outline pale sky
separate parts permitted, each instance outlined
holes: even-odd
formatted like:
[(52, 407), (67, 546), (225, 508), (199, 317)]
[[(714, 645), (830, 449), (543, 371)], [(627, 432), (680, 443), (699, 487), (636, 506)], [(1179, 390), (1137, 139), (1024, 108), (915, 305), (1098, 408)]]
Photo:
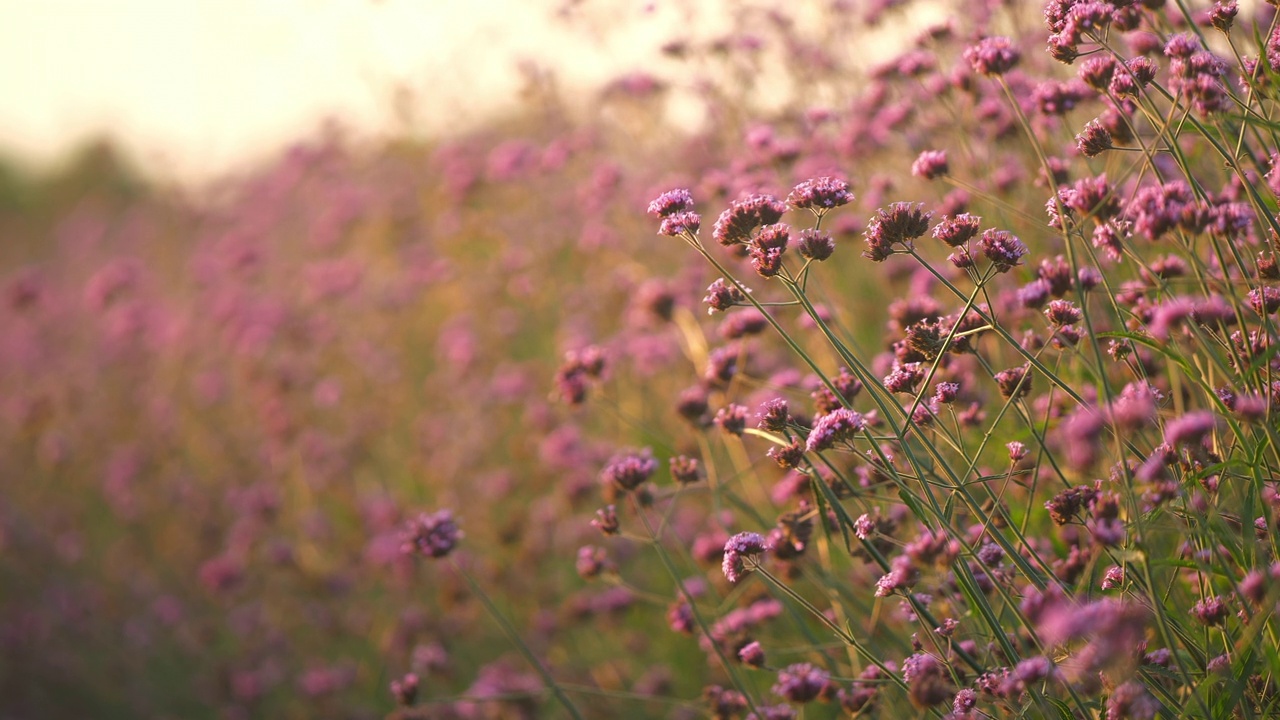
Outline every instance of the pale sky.
[(517, 61), (527, 57), (560, 70), (566, 85), (594, 86), (618, 71), (641, 66), (681, 22), (680, 12), (669, 3), (634, 0), (587, 0), (577, 5), (581, 21), (571, 26), (554, 20), (558, 0), (0, 0), (0, 150), (36, 164), (55, 160), (93, 134), (109, 129), (149, 171), (175, 178), (206, 177), (240, 166), (314, 130), (330, 115), (366, 134), (396, 129), (396, 87), (408, 88), (416, 98), (415, 131), (434, 133), (464, 124), (510, 101), (518, 85)]

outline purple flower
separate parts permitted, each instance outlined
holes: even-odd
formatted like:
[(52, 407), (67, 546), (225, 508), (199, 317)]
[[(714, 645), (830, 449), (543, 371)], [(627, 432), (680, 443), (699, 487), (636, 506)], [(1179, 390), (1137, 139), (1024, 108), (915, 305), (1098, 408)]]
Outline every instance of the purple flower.
[(846, 408), (840, 408), (818, 418), (808, 436), (806, 444), (806, 450), (812, 452), (830, 449), (835, 443), (848, 440), (866, 427), (865, 419), (861, 414)]
[(758, 641), (753, 641), (738, 651), (738, 658), (745, 664), (752, 667), (764, 667), (766, 660), (765, 654)]
[(832, 236), (824, 230), (810, 229), (801, 230), (797, 244), (797, 252), (804, 258), (808, 260), (824, 261), (831, 257), (835, 249), (835, 242)]
[(390, 684), (390, 691), (398, 706), (405, 707), (412, 707), (416, 701), (419, 689), (419, 677), (413, 673), (408, 673), (398, 680), (393, 680)]
[(951, 697), (953, 691), (942, 663), (932, 655), (925, 653), (917, 653), (903, 660), (903, 680), (907, 683), (910, 699), (915, 706), (922, 709), (944, 702)]
[(821, 177), (808, 180), (796, 186), (787, 198), (786, 204), (793, 208), (810, 210), (817, 215), (821, 215), (830, 209), (848, 204), (855, 198), (850, 190), (848, 183), (837, 178)]
[(754, 269), (763, 277), (773, 277), (781, 271), (782, 263), (782, 256), (785, 252), (790, 239), (790, 227), (784, 224), (776, 223), (763, 226), (755, 237), (748, 242), (748, 255)]
[(1018, 62), (1020, 58), (1020, 53), (1008, 37), (989, 37), (981, 40), (975, 45), (968, 47), (964, 52), (964, 58), (978, 74), (989, 76), (1003, 75), (1013, 68)]
[(730, 208), (724, 211), (714, 225), (713, 236), (719, 244), (727, 247), (748, 241), (756, 227), (777, 223), (786, 211), (786, 205), (772, 196), (766, 195), (754, 195), (733, 203)]
[(919, 574), (912, 564), (910, 558), (901, 555), (893, 558), (890, 564), (891, 570), (879, 579), (876, 584), (875, 597), (886, 597), (898, 591), (908, 589), (918, 578)]
[(575, 566), (576, 570), (580, 577), (590, 580), (595, 578), (611, 568), (606, 551), (602, 548), (588, 545), (579, 548)]
[(1230, 613), (1228, 608), (1222, 597), (1217, 596), (1204, 599), (1196, 603), (1191, 612), (1192, 616), (1203, 625), (1210, 626), (1221, 625)]
[(712, 283), (707, 289), (707, 295), (703, 300), (709, 307), (708, 314), (718, 311), (725, 311), (732, 307), (746, 302), (746, 296), (737, 286), (726, 282), (722, 277)]
[(653, 458), (650, 450), (646, 448), (639, 452), (631, 452), (616, 456), (606, 465), (601, 474), (602, 480), (615, 485), (625, 491), (634, 490), (651, 477), (657, 468), (657, 461)]
[(409, 521), (403, 535), (402, 552), (409, 554), (418, 552), (429, 558), (441, 558), (447, 556), (455, 547), (457, 543), (464, 535), (455, 522), (450, 510), (445, 509), (432, 514), (423, 513)]
[(868, 248), (862, 255), (874, 261), (882, 261), (894, 253), (893, 245), (901, 244), (909, 248), (911, 241), (925, 234), (928, 230), (928, 224), (932, 214), (923, 210), (923, 204), (915, 204), (908, 202), (898, 202), (890, 205), (887, 209), (881, 208), (869, 222), (864, 234)]
[(995, 374), (994, 378), (1003, 397), (1008, 398), (1018, 398), (1025, 397), (1031, 391), (1031, 381), (1027, 367), (1023, 366), (1006, 369)]
[(1225, 2), (1218, 0), (1214, 4), (1209, 13), (1209, 20), (1211, 25), (1215, 28), (1225, 33), (1229, 33), (1239, 9), (1236, 0), (1228, 0)]
[(964, 213), (953, 217), (944, 216), (942, 220), (933, 230), (933, 237), (952, 247), (958, 247), (964, 244), (977, 235), (981, 218)]
[(691, 193), (686, 189), (673, 189), (663, 193), (649, 204), (647, 212), (660, 218), (666, 218), (676, 214), (692, 210), (694, 203)]
[(926, 150), (921, 153), (912, 165), (912, 175), (931, 180), (950, 173), (946, 151), (933, 150)]
[(681, 212), (662, 218), (658, 234), (663, 236), (676, 237), (686, 234), (696, 234), (700, 228), (701, 217), (697, 212)]
[(1100, 123), (1096, 120), (1091, 120), (1085, 126), (1081, 133), (1075, 136), (1076, 146), (1085, 157), (1092, 158), (1114, 147), (1111, 133)]
[(953, 702), (953, 712), (957, 715), (966, 715), (976, 706), (977, 696), (974, 690), (966, 688), (957, 692)]
[(764, 553), (766, 549), (765, 538), (758, 533), (750, 532), (743, 532), (733, 536), (725, 543), (722, 567), (725, 577), (732, 583), (737, 583), (748, 570), (745, 564), (746, 558), (753, 558)]
[(1106, 704), (1107, 709), (1106, 720), (1119, 720), (1123, 718), (1134, 720), (1150, 720), (1155, 717), (1161, 706), (1160, 702), (1154, 698), (1139, 681), (1129, 681), (1122, 684), (1113, 691)]
[(759, 419), (758, 428), (778, 432), (785, 429), (789, 416), (789, 407), (787, 401), (782, 398), (773, 398), (762, 403), (756, 414)]
[(1176, 447), (1182, 445), (1193, 445), (1201, 443), (1216, 427), (1216, 417), (1211, 411), (1193, 411), (1166, 423), (1164, 438), (1166, 444)]
[(1106, 570), (1100, 584), (1101, 590), (1110, 590), (1120, 587), (1124, 582), (1125, 575), (1124, 568), (1120, 566), (1112, 566)]
[(686, 485), (698, 482), (701, 478), (701, 473), (698, 460), (694, 458), (690, 458), (683, 455), (670, 458), (669, 463), (669, 470), (672, 477), (676, 482), (682, 485)]
[(619, 532), (620, 525), (614, 504), (596, 511), (597, 517), (591, 521), (591, 525), (595, 527), (607, 536), (614, 535)]
[(994, 266), (997, 272), (1003, 273), (1019, 265), (1021, 260), (1029, 251), (1020, 239), (1007, 231), (992, 229), (987, 229), (978, 242), (978, 246), (984, 255)]
[(1081, 309), (1068, 300), (1055, 300), (1050, 302), (1044, 314), (1051, 324), (1057, 327), (1074, 324), (1080, 321), (1083, 317)]
[(731, 403), (717, 412), (714, 423), (726, 433), (737, 436), (741, 435), (746, 426), (746, 417), (747, 409), (743, 406)]
[(1280, 288), (1269, 286), (1263, 286), (1252, 290), (1248, 294), (1248, 301), (1251, 307), (1260, 315), (1273, 314), (1280, 310)]
[(791, 702), (800, 703), (806, 703), (818, 697), (829, 681), (829, 674), (825, 671), (815, 667), (808, 663), (800, 663), (791, 665), (778, 672), (778, 682), (772, 687), (773, 692)]

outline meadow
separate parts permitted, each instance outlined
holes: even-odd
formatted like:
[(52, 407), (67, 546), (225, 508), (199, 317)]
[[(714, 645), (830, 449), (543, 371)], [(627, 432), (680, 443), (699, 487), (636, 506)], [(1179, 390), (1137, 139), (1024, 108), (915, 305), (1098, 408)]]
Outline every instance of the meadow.
[[(823, 4), (816, 24), (778, 5), (735, 9), (712, 40), (670, 39), (661, 68), (625, 76), (601, 91), (586, 114), (567, 109), (552, 78), (533, 74), (520, 112), (449, 140), (356, 143), (337, 130), (297, 145), (266, 165), (195, 192), (154, 185), (100, 146), (60, 173), (0, 176), (0, 449), (0, 719), (55, 718), (896, 718), (1263, 718), (1280, 716), (1276, 518), (1280, 510), (1280, 118), (1280, 21), (1271, 3), (1152, 1), (947, 2), (941, 22), (920, 23), (938, 4), (873, 0)], [(872, 34), (897, 38), (898, 51), (868, 67), (857, 41)], [(673, 125), (666, 110), (677, 100), (700, 108), (698, 127)]]

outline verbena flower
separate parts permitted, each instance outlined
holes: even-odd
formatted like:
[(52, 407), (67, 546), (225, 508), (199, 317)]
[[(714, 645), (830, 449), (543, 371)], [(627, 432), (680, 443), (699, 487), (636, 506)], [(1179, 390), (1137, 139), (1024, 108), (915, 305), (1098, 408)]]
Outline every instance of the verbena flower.
[(933, 230), (933, 237), (952, 247), (960, 247), (977, 235), (981, 218), (965, 213), (952, 217), (944, 216), (942, 220)]
[(1113, 139), (1110, 132), (1095, 119), (1087, 123), (1081, 133), (1076, 136), (1076, 146), (1085, 157), (1092, 158), (1097, 156), (1104, 152), (1113, 148)]
[(773, 693), (795, 703), (805, 703), (817, 698), (824, 689), (829, 681), (829, 673), (808, 663), (796, 663), (788, 666), (778, 672), (777, 682), (772, 689)]
[(817, 419), (807, 438), (806, 450), (810, 452), (822, 451), (833, 447), (836, 443), (848, 440), (867, 427), (865, 419), (861, 414), (846, 408), (839, 408)]
[(926, 150), (921, 153), (914, 162), (911, 170), (913, 175), (930, 180), (940, 177), (949, 173), (948, 159), (946, 151), (936, 150)]
[(864, 234), (867, 246), (863, 256), (876, 261), (881, 261), (893, 254), (895, 245), (902, 245), (909, 248), (912, 241), (928, 232), (928, 224), (932, 214), (923, 210), (923, 203), (915, 204), (907, 202), (892, 203), (888, 208), (881, 208), (869, 222)]
[(442, 558), (450, 554), (464, 535), (457, 525), (450, 510), (445, 509), (434, 513), (422, 513), (409, 521), (403, 534), (402, 552), (407, 554), (418, 553), (430, 558)]
[(629, 452), (613, 457), (602, 471), (601, 477), (605, 482), (613, 484), (625, 491), (630, 491), (634, 490), (651, 477), (657, 468), (657, 460), (653, 458), (650, 450), (646, 448), (638, 452)]
[(722, 567), (725, 577), (732, 583), (738, 583), (748, 570), (745, 563), (748, 558), (755, 558), (767, 551), (765, 537), (758, 533), (750, 532), (743, 532), (733, 536), (725, 543)]
[(1020, 59), (1020, 53), (1015, 46), (1012, 40), (1006, 37), (989, 37), (981, 40), (976, 44), (967, 48), (964, 52), (964, 58), (976, 73), (988, 76), (1003, 75), (1013, 68)]
[(786, 204), (769, 195), (754, 195), (735, 202), (720, 215), (713, 228), (713, 236), (718, 243), (726, 247), (747, 242), (755, 229), (765, 225), (771, 225), (778, 222), (786, 211)]
[(1004, 273), (1021, 264), (1021, 260), (1029, 251), (1022, 241), (1009, 232), (995, 229), (990, 229), (984, 232), (978, 243), (978, 247), (998, 272)]
[(808, 209), (820, 216), (831, 209), (845, 205), (855, 200), (847, 182), (837, 178), (821, 177), (808, 180), (796, 186), (788, 196), (786, 202), (788, 206), (798, 209)]

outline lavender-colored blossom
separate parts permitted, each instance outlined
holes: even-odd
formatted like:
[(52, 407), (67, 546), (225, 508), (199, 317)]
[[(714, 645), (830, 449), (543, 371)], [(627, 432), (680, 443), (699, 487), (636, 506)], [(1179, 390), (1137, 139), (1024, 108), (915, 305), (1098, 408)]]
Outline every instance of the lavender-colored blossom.
[(1125, 576), (1124, 568), (1120, 566), (1112, 566), (1106, 570), (1100, 584), (1101, 590), (1110, 590), (1122, 586)]
[(748, 256), (754, 269), (763, 277), (775, 277), (782, 269), (782, 257), (786, 250), (790, 240), (790, 227), (784, 224), (776, 223), (763, 226), (757, 235), (748, 242)]
[(930, 180), (940, 177), (949, 173), (949, 165), (946, 151), (938, 150), (926, 150), (921, 153), (912, 165), (912, 175)]
[(660, 218), (666, 218), (693, 209), (694, 203), (691, 192), (687, 189), (673, 189), (663, 193), (650, 203), (647, 212)]
[(773, 398), (762, 403), (756, 414), (759, 419), (758, 428), (775, 432), (779, 432), (785, 429), (789, 418), (789, 407), (786, 400), (782, 398)]
[(673, 479), (680, 485), (686, 485), (698, 482), (702, 477), (699, 460), (681, 455), (670, 458), (669, 463), (669, 471)]
[(596, 511), (596, 518), (591, 521), (591, 525), (599, 530), (606, 536), (615, 535), (619, 532), (620, 524), (614, 505), (610, 505)]
[(714, 225), (713, 236), (718, 243), (726, 247), (746, 242), (751, 238), (751, 233), (758, 227), (777, 223), (786, 211), (786, 205), (772, 196), (766, 195), (754, 195), (732, 203), (731, 207), (723, 212)]
[(575, 564), (575, 568), (580, 577), (590, 580), (598, 577), (605, 572), (613, 569), (604, 548), (590, 545), (579, 547)]
[(778, 672), (777, 682), (772, 689), (774, 693), (794, 703), (805, 703), (817, 698), (827, 685), (829, 681), (829, 673), (808, 663), (793, 664)]
[(976, 73), (988, 76), (996, 76), (1005, 74), (1017, 64), (1020, 58), (1020, 53), (1015, 46), (1012, 40), (1006, 37), (989, 37), (981, 40), (976, 44), (967, 48), (964, 52), (964, 58), (971, 66)]
[(1113, 691), (1106, 704), (1106, 720), (1152, 720), (1161, 708), (1160, 702), (1153, 697), (1139, 681), (1129, 681), (1122, 684)]
[(689, 211), (677, 213), (664, 217), (660, 224), (658, 234), (670, 237), (678, 237), (685, 234), (696, 235), (700, 228), (701, 218), (698, 213)]
[(821, 177), (808, 180), (794, 187), (787, 199), (786, 204), (793, 208), (810, 210), (818, 216), (829, 210), (852, 202), (854, 198), (847, 182), (837, 178)]
[(465, 535), (458, 527), (450, 510), (444, 509), (432, 514), (422, 513), (409, 521), (402, 536), (403, 540), (401, 548), (403, 553), (408, 554), (419, 553), (430, 558), (441, 558), (447, 556)]
[(646, 448), (638, 452), (630, 452), (616, 456), (602, 470), (601, 477), (605, 482), (613, 484), (625, 491), (634, 490), (651, 477), (657, 468), (657, 460), (653, 457), (650, 449)]
[(944, 702), (952, 697), (953, 689), (949, 682), (943, 664), (932, 655), (919, 652), (903, 660), (903, 679), (908, 685), (909, 698), (917, 708), (927, 708)]
[(746, 427), (746, 421), (747, 407), (735, 404), (730, 404), (717, 412), (713, 422), (725, 432), (732, 435), (740, 436)]
[(982, 253), (993, 265), (997, 272), (1004, 273), (1021, 264), (1021, 260), (1029, 251), (1023, 242), (1007, 230), (987, 229), (978, 242), (978, 246)]
[(764, 537), (758, 533), (750, 532), (743, 532), (733, 536), (725, 543), (722, 565), (722, 569), (725, 576), (731, 583), (737, 583), (748, 570), (745, 559), (758, 557), (766, 551), (766, 542)]
[(1114, 147), (1111, 133), (1100, 123), (1096, 120), (1090, 120), (1085, 126), (1081, 133), (1075, 137), (1077, 149), (1086, 157), (1093, 158)]
[(1031, 379), (1028, 366), (1021, 366), (1004, 370), (995, 374), (994, 378), (999, 388), (1001, 395), (1006, 398), (1018, 398), (1025, 397), (1031, 390)]
[(403, 707), (410, 707), (414, 705), (416, 701), (419, 689), (419, 676), (413, 673), (408, 673), (397, 680), (393, 680), (390, 684), (390, 691), (398, 706)]
[(909, 249), (913, 240), (925, 234), (928, 230), (928, 224), (932, 214), (923, 210), (923, 204), (915, 204), (908, 202), (898, 202), (878, 210), (876, 215), (869, 221), (864, 236), (868, 248), (862, 255), (874, 261), (883, 261), (895, 252), (894, 246), (900, 244)]
[(1216, 596), (1199, 600), (1191, 610), (1191, 615), (1200, 623), (1207, 626), (1221, 625), (1230, 613), (1229, 609), (1221, 596)]
[(797, 243), (797, 251), (801, 257), (807, 260), (824, 261), (831, 257), (835, 249), (835, 240), (827, 231), (810, 228), (801, 231)]
[(1222, 32), (1229, 33), (1239, 10), (1237, 0), (1228, 0), (1224, 2), (1221, 0), (1217, 0), (1214, 4), (1209, 13), (1209, 21), (1212, 26)]
[(830, 448), (838, 442), (842, 442), (850, 439), (866, 427), (866, 420), (861, 414), (846, 408), (840, 408), (818, 418), (808, 436), (805, 449), (810, 452), (822, 451)]
[(1280, 288), (1272, 286), (1263, 286), (1251, 290), (1248, 294), (1248, 301), (1251, 307), (1260, 315), (1274, 314), (1280, 310)]
[(758, 641), (753, 641), (738, 651), (738, 658), (745, 664), (752, 667), (763, 667), (766, 662), (765, 654)]
[(774, 460), (781, 468), (789, 470), (799, 467), (802, 462), (805, 449), (805, 444), (798, 438), (794, 438), (790, 443), (784, 446), (774, 446), (766, 452), (767, 457)]
[(712, 282), (707, 289), (707, 295), (703, 301), (709, 306), (708, 314), (718, 311), (723, 312), (737, 305), (747, 302), (746, 296), (736, 285), (726, 282), (722, 277)]
[(1200, 444), (1215, 429), (1217, 422), (1215, 415), (1209, 411), (1193, 411), (1166, 423), (1164, 437), (1165, 443), (1174, 447), (1196, 445)]
[(875, 597), (886, 597), (896, 592), (905, 590), (913, 585), (918, 578), (919, 574), (917, 570), (912, 564), (910, 558), (901, 555), (894, 558), (890, 563), (890, 571), (880, 578), (876, 584)]
[(951, 247), (960, 247), (977, 235), (981, 218), (965, 213), (952, 217), (944, 216), (942, 220), (934, 229), (932, 234), (934, 238), (939, 240)]

